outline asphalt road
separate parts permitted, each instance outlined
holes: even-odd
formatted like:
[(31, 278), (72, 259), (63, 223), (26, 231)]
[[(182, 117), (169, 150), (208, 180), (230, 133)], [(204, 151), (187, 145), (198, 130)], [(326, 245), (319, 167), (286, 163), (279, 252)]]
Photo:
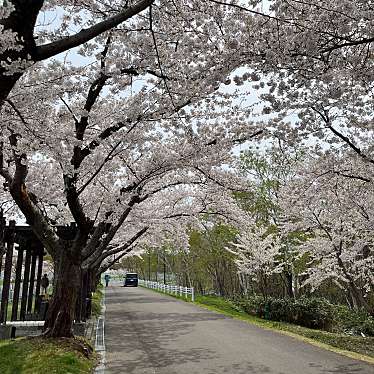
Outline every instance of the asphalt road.
[(107, 367), (106, 373), (117, 374), (331, 374), (374, 374), (374, 366), (327, 351), (278, 333), (260, 328), (198, 307), (142, 288), (125, 288), (118, 286), (109, 286), (106, 295), (106, 320), (105, 330)]

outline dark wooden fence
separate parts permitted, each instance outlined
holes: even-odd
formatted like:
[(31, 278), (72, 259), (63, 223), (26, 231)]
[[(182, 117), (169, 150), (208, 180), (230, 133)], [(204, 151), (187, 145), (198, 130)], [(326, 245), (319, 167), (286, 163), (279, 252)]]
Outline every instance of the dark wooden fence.
[(4, 323), (7, 320), (16, 321), (30, 319), (36, 319), (40, 311), (40, 303), (41, 281), (43, 269), (43, 257), (46, 254), (42, 245), (28, 226), (16, 226), (15, 221), (10, 221), (7, 226), (4, 219), (5, 218), (1, 217), (0, 236), (2, 240), (0, 258), (0, 271), (2, 283), (1, 299), (0, 304), (0, 323)]
[[(17, 226), (15, 221), (11, 221), (7, 224), (0, 210), (0, 320), (0, 324), (10, 320), (13, 321), (40, 320), (45, 318), (45, 312), (46, 302), (42, 301), (41, 294), (41, 282), (43, 271), (43, 260), (46, 253), (42, 244), (34, 234), (30, 226)], [(78, 291), (80, 296), (77, 301), (75, 322), (85, 321), (90, 313), (90, 295), (88, 295), (87, 282), (86, 276), (83, 275), (81, 289)], [(74, 238), (76, 232), (76, 228), (73, 224), (69, 226), (60, 226), (56, 227), (58, 236), (66, 240), (70, 240)]]

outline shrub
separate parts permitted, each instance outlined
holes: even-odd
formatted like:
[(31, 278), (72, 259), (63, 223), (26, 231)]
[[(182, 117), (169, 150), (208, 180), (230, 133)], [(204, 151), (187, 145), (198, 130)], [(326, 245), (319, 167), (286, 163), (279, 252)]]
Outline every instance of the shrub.
[(248, 314), (264, 318), (265, 301), (263, 297), (256, 295), (253, 296), (239, 297), (234, 298), (232, 301), (234, 305), (237, 305), (240, 309)]
[(333, 324), (334, 316), (334, 306), (325, 299), (312, 297), (311, 298), (303, 297), (295, 301), (291, 300), (290, 303), (292, 318), (289, 322), (297, 324), (306, 327), (319, 329), (330, 330)]
[(363, 334), (367, 336), (374, 336), (374, 318), (363, 310), (357, 311), (342, 305), (335, 305), (322, 298), (312, 297), (302, 297), (296, 300), (290, 299), (273, 298), (271, 297), (265, 300), (262, 296), (255, 295), (244, 297), (237, 297), (231, 301), (241, 310), (251, 315), (276, 321), (291, 323), (310, 328), (346, 333), (354, 335), (358, 335)]
[(359, 335), (363, 334), (367, 336), (374, 336), (374, 318), (368, 314), (365, 310), (353, 310), (343, 305), (336, 305), (334, 309), (335, 315), (335, 321), (334, 330), (338, 332), (342, 332), (354, 335)]

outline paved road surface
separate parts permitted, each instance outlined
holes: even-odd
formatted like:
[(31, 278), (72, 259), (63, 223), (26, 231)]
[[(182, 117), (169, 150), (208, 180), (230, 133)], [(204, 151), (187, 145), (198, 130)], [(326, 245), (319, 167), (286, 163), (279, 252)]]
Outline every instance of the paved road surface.
[(296, 340), (290, 337), (260, 328), (195, 306), (142, 288), (125, 288), (118, 286), (107, 287), (106, 300), (107, 305), (105, 329), (108, 367), (105, 373), (116, 374), (374, 374), (374, 366), (350, 359)]

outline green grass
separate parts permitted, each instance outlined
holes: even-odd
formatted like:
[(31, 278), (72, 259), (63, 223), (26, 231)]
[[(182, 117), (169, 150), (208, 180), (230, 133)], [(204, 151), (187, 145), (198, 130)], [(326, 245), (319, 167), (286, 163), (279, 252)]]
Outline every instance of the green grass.
[[(280, 331), (297, 338), (299, 336), (305, 339), (301, 339), (311, 343), (316, 342), (318, 346), (328, 345), (339, 350), (352, 352), (360, 355), (355, 357), (374, 363), (374, 337), (364, 337), (333, 333), (303, 327), (283, 322), (268, 321), (248, 314), (240, 310), (231, 302), (222, 298), (213, 296), (196, 296), (196, 304), (232, 317), (247, 321), (261, 327)], [(368, 357), (358, 357), (362, 355)]]
[(92, 313), (95, 317), (99, 317), (101, 315), (102, 309), (103, 289), (103, 288), (102, 284), (99, 284), (94, 294), (93, 292), (92, 299)]
[[(218, 312), (230, 317), (242, 320), (260, 327), (277, 331), (295, 338), (309, 343), (353, 358), (362, 360), (370, 363), (374, 363), (374, 337), (364, 337), (333, 333), (303, 327), (282, 322), (269, 321), (250, 315), (239, 309), (231, 302), (221, 297), (213, 296), (195, 296), (195, 304), (201, 306), (210, 310)], [(191, 301), (182, 297), (169, 294), (171, 296), (184, 301)], [(162, 293), (161, 291), (153, 290), (157, 292)]]
[(91, 373), (95, 365), (96, 360), (91, 347), (81, 340), (64, 338), (56, 339), (46, 339), (38, 337), (36, 338), (23, 338), (12, 340), (0, 341), (0, 374), (40, 374), (80, 374)]

